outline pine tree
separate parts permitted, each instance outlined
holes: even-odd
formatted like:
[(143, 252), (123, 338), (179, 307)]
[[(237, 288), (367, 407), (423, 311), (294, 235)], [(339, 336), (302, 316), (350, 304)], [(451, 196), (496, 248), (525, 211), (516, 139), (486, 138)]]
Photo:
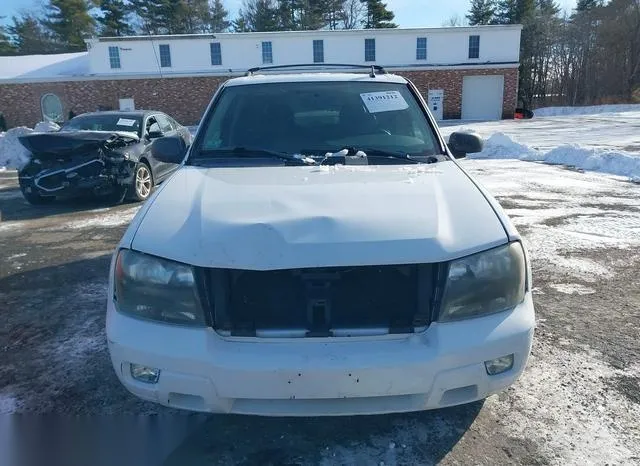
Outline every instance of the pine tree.
[(387, 9), (387, 4), (383, 3), (382, 0), (360, 0), (366, 7), (366, 17), (363, 23), (364, 29), (383, 28), (398, 28), (397, 24), (392, 22), (396, 15), (391, 11)]
[(166, 33), (166, 24), (163, 11), (163, 0), (130, 0), (131, 6), (139, 20), (139, 26), (142, 32), (146, 34), (155, 34)]
[(496, 17), (493, 23), (500, 24), (523, 24), (534, 16), (536, 8), (536, 0), (499, 0), (496, 9)]
[(226, 31), (230, 28), (231, 24), (228, 18), (228, 12), (225, 8), (221, 0), (213, 0), (210, 11), (210, 26), (211, 32), (218, 33)]
[(20, 17), (12, 17), (12, 23), (8, 28), (9, 33), (13, 36), (13, 42), (17, 50), (17, 54), (24, 55), (39, 54), (48, 53), (53, 51), (50, 39), (45, 32), (42, 27), (39, 20), (34, 16), (30, 14), (25, 14)]
[(493, 21), (495, 14), (495, 5), (494, 0), (472, 0), (469, 12), (466, 16), (470, 25), (484, 25), (489, 24)]
[(576, 10), (578, 12), (583, 12), (593, 10), (603, 5), (603, 0), (579, 0), (577, 1)]
[[(13, 55), (16, 51), (15, 46), (10, 42), (9, 37), (6, 32), (4, 27), (0, 23), (0, 56), (9, 55)], [(4, 19), (1, 16), (0, 19)]]
[(325, 22), (331, 30), (338, 29), (343, 18), (344, 12), (344, 4), (343, 0), (328, 0), (324, 3), (326, 4), (324, 13), (325, 17)]
[(242, 9), (239, 9), (237, 18), (232, 21), (232, 28), (234, 32), (250, 32), (251, 30), (247, 22), (246, 16)]
[(279, 5), (273, 0), (245, 0), (243, 7), (239, 12), (237, 20), (234, 23), (234, 29), (237, 30), (236, 25), (241, 25), (247, 31), (255, 32), (266, 31), (276, 31), (281, 29), (279, 23)]
[(187, 33), (201, 33), (210, 31), (211, 19), (211, 14), (208, 0), (181, 0), (182, 5), (179, 11), (180, 15), (178, 19), (183, 23), (182, 29)]
[(59, 43), (64, 50), (69, 51), (77, 51), (86, 50), (86, 45), (83, 38), (93, 35), (95, 31), (95, 21), (89, 12), (90, 6), (86, 0), (49, 0), (49, 4), (47, 5), (45, 18), (42, 25), (51, 32), (55, 41)]
[(121, 36), (130, 35), (134, 32), (129, 20), (129, 10), (127, 5), (121, 0), (101, 0), (100, 4), (100, 8), (102, 15), (96, 19), (100, 26), (100, 35), (105, 36)]

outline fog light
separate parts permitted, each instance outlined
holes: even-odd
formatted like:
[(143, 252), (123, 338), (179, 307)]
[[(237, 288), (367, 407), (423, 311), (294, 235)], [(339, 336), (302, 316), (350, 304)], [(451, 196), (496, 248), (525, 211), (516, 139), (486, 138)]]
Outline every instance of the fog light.
[(158, 382), (159, 377), (160, 373), (160, 369), (154, 368), (132, 363), (130, 367), (131, 376), (136, 380), (145, 383), (154, 384)]
[(486, 370), (489, 375), (497, 375), (505, 372), (513, 368), (514, 360), (514, 354), (510, 354), (490, 361), (485, 361), (485, 366)]

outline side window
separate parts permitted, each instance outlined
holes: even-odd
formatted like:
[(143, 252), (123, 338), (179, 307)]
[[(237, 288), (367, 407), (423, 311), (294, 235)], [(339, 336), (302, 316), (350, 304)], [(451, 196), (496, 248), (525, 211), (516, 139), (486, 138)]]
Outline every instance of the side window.
[(156, 118), (152, 116), (147, 119), (146, 126), (145, 130), (146, 134), (153, 133), (157, 133), (161, 131), (160, 128), (159, 124), (157, 123)]
[(165, 133), (171, 132), (174, 128), (173, 128), (169, 119), (167, 116), (161, 114), (157, 114), (159, 115), (156, 115), (156, 119), (159, 125), (162, 132)]

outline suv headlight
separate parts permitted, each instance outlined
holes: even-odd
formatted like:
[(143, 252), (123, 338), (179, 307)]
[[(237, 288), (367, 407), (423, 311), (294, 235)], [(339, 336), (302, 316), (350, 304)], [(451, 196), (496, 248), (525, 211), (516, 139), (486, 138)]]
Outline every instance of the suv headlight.
[(166, 323), (200, 326), (205, 326), (205, 321), (203, 311), (197, 295), (193, 268), (187, 265), (126, 249), (121, 249), (118, 254), (115, 266), (115, 291), (116, 307), (119, 312), (141, 318)]
[(526, 269), (524, 253), (522, 246), (518, 241), (491, 250), (476, 254), (453, 261), (450, 264), (438, 321), (446, 322), (482, 316), (507, 310), (513, 308), (524, 300), (526, 280)]

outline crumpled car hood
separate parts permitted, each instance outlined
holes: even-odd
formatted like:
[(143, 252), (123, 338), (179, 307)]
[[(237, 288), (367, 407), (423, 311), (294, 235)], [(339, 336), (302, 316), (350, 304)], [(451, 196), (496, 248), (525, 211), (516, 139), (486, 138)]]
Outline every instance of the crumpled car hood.
[(131, 245), (133, 249), (197, 266), (257, 270), (360, 265), (378, 265), (441, 262), (507, 243), (507, 237), (503, 226), (483, 194), (457, 165), (448, 161), (432, 165), (303, 167), (218, 168), (182, 167), (166, 184), (146, 211), (131, 227), (135, 232)]
[(107, 141), (122, 138), (133, 143), (139, 141), (138, 135), (126, 132), (88, 131), (61, 131), (59, 132), (35, 133), (19, 137), (20, 143), (33, 154), (40, 156), (44, 154), (49, 155), (66, 155), (83, 151), (89, 151), (97, 148)]

